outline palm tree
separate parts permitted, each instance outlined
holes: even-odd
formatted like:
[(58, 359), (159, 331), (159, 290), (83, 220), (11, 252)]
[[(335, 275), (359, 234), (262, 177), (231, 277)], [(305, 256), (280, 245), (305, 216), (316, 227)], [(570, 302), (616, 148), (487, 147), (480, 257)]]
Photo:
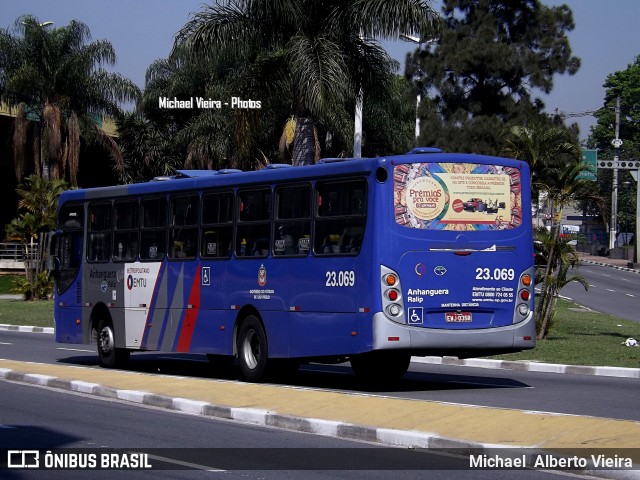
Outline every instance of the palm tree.
[(45, 239), (46, 234), (56, 228), (57, 218), (57, 204), (59, 195), (68, 187), (67, 183), (63, 180), (58, 179), (46, 180), (37, 175), (33, 174), (25, 179), (24, 183), (18, 186), (17, 191), (19, 198), (19, 215), (5, 226), (6, 239), (19, 242), (23, 253), (25, 272), (24, 293), (32, 292), (41, 273), (45, 271), (44, 261), (45, 257), (44, 253), (46, 244)]
[(545, 191), (545, 187), (549, 179), (550, 168), (561, 165), (579, 154), (579, 146), (568, 129), (541, 123), (536, 123), (529, 126), (514, 126), (505, 132), (505, 141), (502, 151), (504, 155), (526, 161), (529, 165), (532, 173), (532, 195), (534, 200), (538, 202), (540, 193)]
[[(571, 132), (565, 128), (542, 124), (537, 124), (530, 127), (514, 127), (507, 133), (503, 153), (507, 155), (527, 161), (531, 166), (533, 184), (536, 192), (544, 192), (556, 215), (561, 216), (564, 207), (592, 191), (591, 182), (577, 179), (581, 172), (589, 168), (581, 162), (580, 148)], [(543, 281), (543, 290), (541, 294), (542, 304), (537, 311), (538, 339), (546, 338), (553, 316), (559, 290), (569, 281), (580, 281), (587, 289), (589, 284), (583, 283), (579, 276), (567, 278), (568, 267), (576, 263), (575, 249), (560, 237), (560, 225), (554, 225), (543, 241), (548, 253), (549, 260), (544, 272), (537, 272), (538, 279)]]
[(353, 131), (351, 111), (346, 108), (355, 104), (356, 96), (361, 89), (367, 94), (375, 89), (390, 89), (391, 74), (398, 66), (374, 39), (398, 38), (401, 33), (417, 33), (425, 37), (434, 29), (437, 17), (428, 0), (333, 0), (322, 2), (310, 0), (283, 0), (266, 2), (258, 0), (232, 0), (227, 3), (208, 6), (193, 16), (177, 36), (176, 47), (184, 47), (193, 55), (228, 55), (241, 59), (245, 66), (236, 76), (234, 85), (239, 95), (267, 98), (275, 96), (288, 99), (291, 111), (293, 134), (289, 149), (293, 165), (312, 163), (319, 157), (317, 122), (322, 122), (339, 138), (345, 139)]
[(575, 249), (571, 243), (571, 237), (562, 237), (554, 235), (545, 228), (535, 230), (534, 238), (542, 244), (545, 251), (550, 253), (547, 266), (536, 269), (536, 281), (545, 282), (537, 306), (537, 315), (536, 319), (538, 339), (545, 339), (553, 323), (557, 301), (562, 288), (572, 282), (579, 282), (587, 291), (589, 287), (588, 281), (581, 275), (577, 274), (569, 275), (573, 268), (579, 266), (579, 258)]
[(32, 129), (34, 165), (35, 172), (44, 178), (69, 178), (72, 185), (76, 185), (81, 137), (105, 146), (117, 162), (122, 160), (114, 141), (97, 127), (97, 119), (104, 115), (114, 115), (120, 112), (120, 103), (135, 101), (139, 95), (139, 89), (129, 80), (118, 74), (107, 72), (102, 66), (114, 66), (116, 58), (112, 45), (106, 40), (87, 43), (90, 38), (89, 27), (73, 19), (66, 27), (53, 28), (47, 23), (40, 23), (35, 17), (27, 15), (16, 19), (13, 33), (6, 28), (0, 31), (0, 99), (16, 110), (14, 137), (14, 153), (17, 177), (20, 182), (24, 173), (29, 130)]

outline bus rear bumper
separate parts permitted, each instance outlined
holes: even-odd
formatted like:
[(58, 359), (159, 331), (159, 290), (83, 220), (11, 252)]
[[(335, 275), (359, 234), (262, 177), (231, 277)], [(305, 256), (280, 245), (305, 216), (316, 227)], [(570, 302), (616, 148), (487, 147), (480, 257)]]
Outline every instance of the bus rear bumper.
[(481, 356), (518, 351), (534, 348), (536, 340), (536, 329), (534, 316), (532, 311), (523, 321), (516, 324), (501, 327), (477, 329), (452, 330), (418, 327), (395, 323), (386, 318), (383, 313), (379, 312), (373, 316), (373, 350), (399, 349), (408, 350), (417, 355), (452, 355), (460, 358), (474, 356), (474, 352)]

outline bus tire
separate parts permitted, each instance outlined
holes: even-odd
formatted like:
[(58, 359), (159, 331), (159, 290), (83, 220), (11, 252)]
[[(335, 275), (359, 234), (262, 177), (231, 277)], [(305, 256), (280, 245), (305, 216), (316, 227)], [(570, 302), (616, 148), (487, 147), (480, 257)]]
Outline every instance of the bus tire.
[(409, 353), (398, 351), (373, 351), (351, 357), (350, 362), (353, 370), (356, 375), (363, 380), (369, 382), (384, 382), (397, 380), (404, 376), (407, 371), (410, 364), (411, 356)]
[(130, 353), (128, 349), (115, 348), (115, 336), (113, 324), (110, 319), (101, 319), (98, 325), (97, 336), (97, 350), (100, 366), (106, 368), (117, 368), (125, 365), (129, 358)]
[(246, 381), (251, 382), (259, 382), (264, 376), (267, 369), (268, 359), (268, 351), (266, 334), (262, 325), (256, 316), (250, 315), (244, 319), (239, 328), (237, 338), (237, 349), (241, 378)]

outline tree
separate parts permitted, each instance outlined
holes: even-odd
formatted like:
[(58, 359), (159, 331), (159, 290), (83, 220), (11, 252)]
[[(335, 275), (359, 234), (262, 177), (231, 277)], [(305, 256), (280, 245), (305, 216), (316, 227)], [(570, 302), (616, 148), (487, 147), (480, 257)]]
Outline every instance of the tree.
[[(567, 262), (565, 257), (573, 258), (575, 251), (574, 247), (565, 242), (570, 240), (560, 238), (560, 224), (551, 227), (551, 240), (549, 244), (549, 262), (545, 272), (542, 296), (543, 304), (537, 313), (538, 339), (546, 338), (555, 310), (555, 306), (561, 288), (573, 279), (567, 279)], [(551, 168), (547, 177), (547, 182), (543, 187), (546, 191), (554, 213), (561, 218), (563, 208), (573, 202), (578, 198), (587, 196), (592, 189), (592, 183), (586, 180), (578, 180), (577, 177), (588, 167), (581, 163), (579, 155), (574, 161), (558, 167)], [(577, 264), (577, 258), (568, 263)], [(589, 284), (582, 282), (587, 290)]]
[(503, 144), (501, 153), (509, 157), (525, 160), (530, 166), (532, 178), (532, 199), (539, 203), (540, 193), (545, 191), (552, 180), (549, 175), (555, 175), (555, 169), (568, 162), (574, 162), (579, 152), (577, 139), (570, 130), (557, 126), (552, 126), (547, 123), (534, 123), (528, 126), (515, 125), (504, 131)]
[(535, 231), (534, 238), (541, 242), (546, 252), (550, 252), (547, 266), (536, 268), (536, 281), (542, 281), (544, 287), (538, 298), (536, 313), (537, 339), (545, 339), (554, 323), (555, 309), (560, 292), (568, 283), (575, 282), (582, 284), (585, 290), (589, 290), (589, 284), (583, 276), (577, 274), (569, 275), (573, 268), (577, 268), (579, 264), (579, 258), (574, 247), (569, 243), (572, 239), (568, 237), (561, 237), (553, 232), (549, 232), (545, 227)]
[(420, 143), (424, 145), (435, 145), (448, 150), (495, 154), (499, 152), (501, 131), (507, 126), (546, 122), (542, 114), (544, 103), (533, 96), (535, 89), (548, 94), (552, 89), (554, 75), (563, 73), (574, 74), (579, 68), (580, 60), (572, 56), (567, 33), (574, 28), (572, 13), (567, 6), (547, 7), (538, 0), (443, 0), (444, 26), (437, 44), (434, 49), (420, 48), (407, 57), (405, 76), (417, 83), (423, 97), (420, 109), (422, 129)]
[(44, 264), (45, 258), (44, 254), (46, 233), (56, 228), (58, 196), (67, 188), (67, 184), (64, 180), (56, 179), (46, 180), (34, 174), (26, 178), (23, 184), (19, 185), (17, 191), (20, 200), (18, 217), (12, 220), (5, 228), (7, 240), (16, 241), (21, 245), (25, 268), (25, 280), (20, 282), (18, 287), (27, 299), (35, 299), (48, 296), (50, 283)]
[[(544, 193), (556, 214), (561, 216), (563, 208), (580, 197), (589, 196), (594, 192), (590, 181), (576, 179), (586, 167), (581, 160), (581, 152), (574, 133), (568, 128), (537, 124), (528, 127), (516, 126), (506, 132), (503, 150), (504, 154), (527, 161), (531, 167), (533, 188), (536, 198), (539, 193)], [(549, 232), (545, 229), (536, 233), (537, 239), (543, 242), (549, 260), (543, 271), (537, 270), (537, 279), (543, 282), (542, 290), (536, 314), (539, 340), (546, 337), (552, 321), (559, 292), (570, 281), (580, 281), (588, 290), (588, 284), (581, 280), (581, 276), (568, 276), (569, 266), (577, 265), (577, 255), (568, 238), (561, 238), (559, 225), (554, 225)]]
[(107, 72), (103, 66), (114, 66), (116, 58), (113, 48), (107, 40), (87, 43), (90, 38), (89, 27), (73, 19), (66, 27), (54, 28), (47, 23), (40, 23), (35, 17), (27, 15), (16, 19), (13, 32), (8, 29), (0, 29), (0, 99), (17, 111), (13, 141), (16, 175), (19, 181), (23, 178), (28, 148), (27, 144), (30, 129), (35, 172), (44, 178), (69, 178), (72, 185), (76, 185), (81, 137), (90, 142), (97, 142), (108, 149), (116, 161), (122, 161), (116, 143), (98, 127), (96, 122), (100, 115), (116, 115), (120, 110), (119, 103), (134, 101), (139, 95), (139, 89), (130, 81), (118, 74)]
[(344, 145), (352, 132), (352, 108), (361, 89), (366, 96), (375, 91), (388, 91), (396, 64), (374, 39), (397, 38), (402, 32), (426, 35), (433, 30), (436, 18), (427, 0), (403, 0), (392, 2), (381, 0), (358, 0), (317, 2), (312, 0), (281, 0), (273, 3), (254, 0), (233, 0), (227, 3), (205, 7), (192, 18), (177, 36), (177, 47), (184, 47), (193, 55), (228, 55), (240, 60), (244, 66), (234, 76), (236, 92), (245, 98), (284, 98), (289, 105), (293, 138), (287, 149), (294, 165), (313, 163), (319, 156), (319, 123), (336, 139)]
[[(604, 84), (605, 90), (604, 106), (594, 113), (598, 123), (591, 128), (591, 132), (587, 142), (589, 148), (598, 149), (598, 159), (613, 159), (615, 154), (611, 142), (615, 137), (616, 116), (615, 112), (617, 100), (620, 97), (620, 113), (619, 138), (624, 140), (619, 152), (619, 160), (637, 160), (640, 156), (640, 55), (625, 69), (608, 75)], [(599, 170), (597, 183), (602, 201), (596, 205), (585, 203), (585, 209), (591, 209), (592, 213), (601, 214), (609, 229), (609, 212), (611, 212), (612, 170)], [(632, 187), (629, 191), (621, 187), (620, 194), (620, 222), (634, 230), (636, 217), (635, 192)], [(630, 186), (637, 185), (627, 170), (620, 170), (619, 185), (623, 185), (625, 181), (631, 182)]]

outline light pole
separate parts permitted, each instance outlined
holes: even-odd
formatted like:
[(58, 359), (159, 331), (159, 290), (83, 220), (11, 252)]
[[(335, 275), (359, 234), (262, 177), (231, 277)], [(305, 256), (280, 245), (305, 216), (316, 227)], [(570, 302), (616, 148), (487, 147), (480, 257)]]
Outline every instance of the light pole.
[(624, 204), (624, 245), (627, 246), (629, 245), (629, 219), (628, 202), (628, 198), (630, 194), (630, 190), (631, 182), (627, 180), (623, 182), (623, 186), (624, 186), (627, 193), (627, 198)]
[[(614, 168), (613, 172), (612, 187), (612, 206), (610, 232), (609, 249), (612, 249), (616, 247), (618, 203), (618, 169)], [(620, 96), (617, 99), (615, 114), (616, 112), (615, 137), (611, 144), (614, 146), (614, 161), (616, 164), (619, 158), (620, 148), (624, 142), (619, 137), (620, 115)]]
[[(424, 39), (424, 40), (419, 37), (413, 35), (405, 34), (400, 34), (400, 38), (405, 41), (413, 43), (418, 44), (418, 49), (421, 50), (423, 43), (426, 46), (430, 46), (436, 44), (440, 39), (435, 37), (434, 38)], [(419, 109), (421, 101), (421, 91), (419, 88), (416, 98), (416, 107), (415, 134), (416, 146), (417, 146), (420, 133), (420, 122)]]
[(362, 121), (363, 99), (363, 90), (361, 85), (356, 100), (354, 123), (354, 137), (353, 158), (361, 158), (362, 129)]

